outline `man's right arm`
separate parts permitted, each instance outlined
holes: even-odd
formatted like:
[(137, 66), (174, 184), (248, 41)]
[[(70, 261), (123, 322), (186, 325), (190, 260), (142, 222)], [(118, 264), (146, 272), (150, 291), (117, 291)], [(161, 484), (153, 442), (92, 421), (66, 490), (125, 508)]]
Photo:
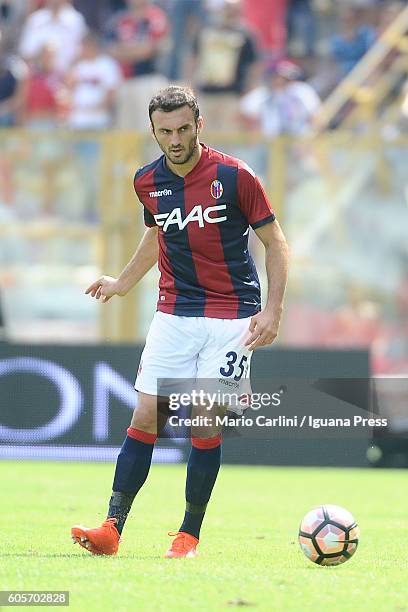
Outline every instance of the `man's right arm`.
[(114, 295), (125, 296), (133, 286), (139, 282), (158, 260), (158, 227), (154, 226), (147, 229), (140, 242), (137, 249), (132, 258), (122, 271), (118, 278), (114, 278), (109, 276), (102, 276), (93, 283), (86, 289), (85, 293), (89, 294), (97, 299), (102, 298), (102, 302), (106, 302)]

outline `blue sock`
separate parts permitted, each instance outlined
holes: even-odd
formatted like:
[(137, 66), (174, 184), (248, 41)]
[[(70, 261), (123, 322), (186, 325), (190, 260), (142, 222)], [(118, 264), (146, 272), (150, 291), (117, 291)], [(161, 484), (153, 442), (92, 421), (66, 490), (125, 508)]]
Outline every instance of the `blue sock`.
[(117, 460), (112, 490), (112, 495), (110, 499), (108, 514), (108, 518), (114, 517), (117, 518), (116, 528), (121, 533), (135, 497), (138, 492), (146, 480), (149, 472), (156, 435), (147, 433), (130, 427), (127, 431), (128, 434), (123, 444)]
[[(207, 504), (209, 500), (219, 471), (221, 459), (221, 436), (216, 436), (218, 437), (205, 440), (200, 440), (196, 438), (192, 438), (193, 444), (187, 466), (186, 490), (186, 509), (184, 519), (179, 531), (186, 532), (199, 539), (200, 531), (206, 509)], [(207, 446), (202, 448), (203, 442)]]

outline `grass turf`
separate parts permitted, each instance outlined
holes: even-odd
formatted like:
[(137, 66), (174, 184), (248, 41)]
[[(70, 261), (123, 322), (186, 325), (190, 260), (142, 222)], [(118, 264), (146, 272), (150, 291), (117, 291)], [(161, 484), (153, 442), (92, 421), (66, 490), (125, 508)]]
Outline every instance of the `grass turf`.
[[(135, 610), (226, 610), (247, 605), (259, 610), (312, 611), (408, 611), (407, 548), (408, 534), (406, 473), (401, 470), (366, 470), (248, 467), (223, 466), (206, 517), (197, 559), (168, 560), (161, 557), (171, 541), (165, 532), (178, 529), (184, 506), (184, 466), (154, 465), (147, 483), (137, 497), (123, 534), (123, 540), (117, 557), (94, 557), (70, 541), (70, 526), (76, 522), (95, 527), (104, 519), (114, 466), (103, 464), (20, 462), (2, 461), (0, 465), (1, 499), (0, 562), (0, 590), (70, 590), (70, 610), (86, 611)], [(297, 544), (297, 530), (301, 518), (311, 508), (322, 503), (334, 503), (349, 508), (361, 527), (361, 540), (355, 557), (340, 567), (320, 567), (307, 560)]]

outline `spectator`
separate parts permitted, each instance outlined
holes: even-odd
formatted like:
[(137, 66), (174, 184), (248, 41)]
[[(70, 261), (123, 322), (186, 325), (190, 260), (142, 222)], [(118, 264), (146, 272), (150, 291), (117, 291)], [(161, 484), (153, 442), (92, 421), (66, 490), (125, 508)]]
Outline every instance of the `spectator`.
[(273, 137), (284, 134), (295, 135), (304, 134), (310, 128), (315, 114), (320, 104), (320, 100), (316, 92), (308, 83), (301, 81), (301, 70), (294, 62), (287, 60), (280, 60), (266, 70), (265, 79), (265, 84), (255, 89), (242, 98), (240, 104), (240, 112), (249, 127), (256, 127), (261, 130), (264, 136)]
[(340, 80), (346, 76), (362, 58), (374, 42), (376, 34), (374, 28), (364, 25), (359, 25), (358, 10), (348, 7), (341, 12), (339, 18), (338, 33), (332, 36), (330, 41), (331, 53), (336, 65), (338, 74), (336, 79)]
[(112, 15), (113, 11), (110, 5), (110, 0), (73, 0), (73, 5), (83, 16), (89, 29), (102, 33), (106, 23)]
[(110, 126), (115, 98), (115, 94), (122, 80), (120, 66), (113, 58), (102, 52), (100, 43), (96, 34), (90, 32), (83, 38), (81, 55), (67, 78), (67, 83), (71, 98), (70, 108), (68, 116), (68, 125), (75, 129), (104, 129)]
[(257, 46), (254, 37), (242, 23), (241, 0), (226, 0), (223, 10), (219, 14), (219, 20), (202, 28), (194, 44), (194, 63), (192, 68), (195, 84), (200, 93), (199, 102), (211, 130), (217, 131), (234, 130), (238, 127), (235, 120), (237, 117), (239, 96), (249, 88), (256, 79), (258, 64)]
[(28, 17), (23, 28), (20, 44), (20, 52), (27, 61), (36, 58), (46, 44), (54, 47), (56, 55), (55, 61), (57, 70), (64, 73), (68, 70), (78, 54), (81, 40), (86, 32), (85, 18), (72, 6), (71, 0), (46, 0), (45, 8), (37, 10)]
[(26, 0), (0, 0), (0, 29), (3, 33), (4, 37), (7, 38), (7, 43), (10, 47), (14, 47), (19, 36), (22, 23), (26, 13)]
[(183, 65), (183, 59), (190, 52), (192, 43), (196, 37), (199, 29), (203, 24), (205, 20), (205, 8), (203, 4), (203, 0), (173, 0), (171, 13), (170, 14), (171, 18), (172, 50), (170, 56), (169, 77), (172, 81), (182, 79), (184, 74)]
[(19, 124), (21, 120), (21, 116), (22, 104), (26, 82), (27, 72), (27, 68), (23, 61), (6, 50), (6, 43), (0, 31), (0, 127), (10, 127)]
[(267, 57), (275, 57), (282, 54), (284, 50), (286, 35), (285, 21), (287, 0), (243, 0), (243, 15), (246, 25), (254, 31), (259, 39), (259, 43), (262, 49), (263, 54)]
[(313, 11), (312, 0), (288, 0), (286, 25), (287, 29), (287, 43), (293, 56), (293, 51), (291, 46), (295, 38), (301, 43), (301, 50), (296, 55), (301, 56), (314, 57), (314, 49), (316, 37), (316, 18)]
[(118, 103), (117, 126), (122, 129), (135, 129), (141, 131), (148, 127), (148, 118), (146, 110), (150, 98), (161, 88), (165, 86), (167, 81), (164, 76), (158, 73), (156, 64), (169, 27), (168, 20), (165, 12), (149, 0), (127, 0), (128, 9), (114, 16), (107, 33), (110, 43), (109, 50), (112, 56), (121, 63), (126, 80), (119, 91)]
[(32, 128), (45, 128), (56, 127), (59, 111), (58, 95), (61, 90), (62, 79), (61, 76), (55, 68), (55, 49), (49, 45), (45, 45), (36, 59), (29, 63), (29, 70), (25, 95), (23, 112), (25, 126)]

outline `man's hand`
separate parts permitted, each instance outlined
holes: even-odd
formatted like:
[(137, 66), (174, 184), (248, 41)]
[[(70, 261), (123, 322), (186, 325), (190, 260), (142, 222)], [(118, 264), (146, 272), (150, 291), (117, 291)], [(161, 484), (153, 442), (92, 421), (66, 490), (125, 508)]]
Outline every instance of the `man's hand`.
[(118, 279), (108, 276), (102, 276), (93, 283), (86, 289), (85, 294), (89, 294), (97, 299), (102, 298), (103, 303), (107, 302), (111, 297), (115, 295), (123, 296), (127, 293), (123, 288)]
[(279, 325), (280, 317), (281, 316), (265, 309), (252, 317), (249, 328), (250, 335), (244, 344), (252, 351), (256, 348), (270, 344), (274, 341), (277, 336)]
[(158, 260), (158, 241), (157, 237), (158, 231), (158, 226), (147, 228), (134, 254), (131, 259), (122, 271), (117, 279), (106, 275), (102, 276), (88, 287), (85, 292), (98, 299), (102, 298), (103, 303), (107, 302), (113, 295), (124, 296), (139, 282)]

